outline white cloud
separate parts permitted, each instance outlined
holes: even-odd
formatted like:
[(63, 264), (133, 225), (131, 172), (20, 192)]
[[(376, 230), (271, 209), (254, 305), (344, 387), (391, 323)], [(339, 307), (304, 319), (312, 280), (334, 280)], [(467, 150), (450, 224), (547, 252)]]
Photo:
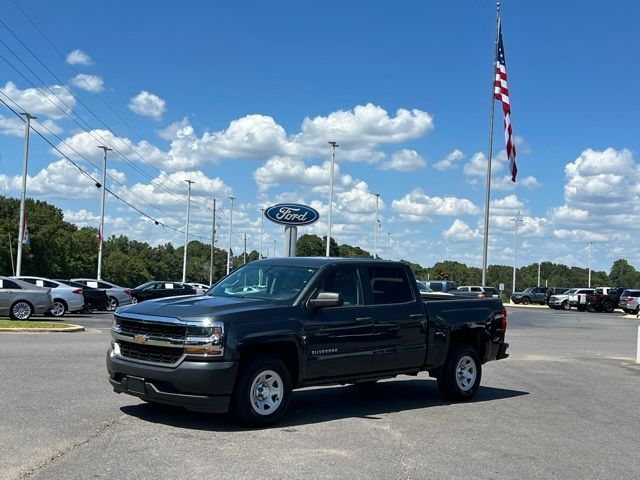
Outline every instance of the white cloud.
[(67, 54), (66, 58), (66, 62), (71, 65), (91, 65), (93, 62), (88, 54), (79, 49), (75, 49)]
[[(7, 117), (0, 115), (0, 134), (10, 136), (24, 137), (25, 123), (15, 116)], [(30, 122), (33, 129), (46, 135), (55, 134), (57, 135), (63, 132), (61, 127), (51, 120), (47, 119), (42, 121), (39, 120)], [(41, 127), (42, 124), (46, 128)]]
[(517, 182), (513, 182), (510, 175), (506, 175), (501, 177), (493, 177), (491, 185), (492, 190), (501, 191), (509, 191), (514, 190), (518, 185), (528, 190), (532, 190), (540, 186), (540, 182), (533, 176), (529, 176), (517, 179)]
[[(319, 187), (317, 191), (324, 191), (324, 188), (328, 186), (330, 178), (330, 162), (325, 162), (321, 165), (312, 165), (307, 167), (303, 161), (294, 159), (290, 157), (273, 157), (255, 171), (253, 177), (261, 191), (265, 191), (269, 188), (274, 186), (288, 183), (289, 184), (315, 187)], [(336, 163), (334, 166), (334, 188), (338, 189), (342, 189), (352, 185), (353, 181), (352, 177), (348, 175), (340, 175), (340, 166)]]
[(423, 190), (416, 188), (400, 199), (392, 201), (392, 208), (399, 213), (401, 218), (408, 221), (424, 221), (424, 217), (432, 215), (472, 215), (476, 214), (480, 211), (470, 200), (453, 197), (431, 197), (425, 194)]
[(100, 92), (104, 90), (104, 83), (103, 78), (97, 75), (83, 74), (79, 74), (71, 79), (70, 83), (76, 87), (87, 91), (94, 92)]
[(391, 160), (384, 163), (380, 166), (380, 169), (385, 170), (394, 170), (403, 172), (407, 172), (417, 170), (426, 167), (427, 163), (425, 159), (418, 154), (415, 150), (403, 149), (393, 153), (391, 157)]
[(447, 170), (452, 169), (457, 167), (459, 160), (462, 160), (464, 157), (464, 153), (457, 149), (446, 155), (443, 159), (434, 164), (433, 167), (438, 170)]
[(22, 90), (17, 87), (13, 82), (9, 81), (0, 90), (5, 95), (19, 105), (21, 109), (35, 115), (43, 115), (55, 119), (59, 119), (64, 117), (71, 112), (75, 105), (75, 98), (66, 87), (58, 85), (49, 86), (47, 91), (33, 88), (29, 88)]
[(482, 237), (481, 236), (479, 229), (473, 230), (464, 222), (459, 219), (455, 219), (451, 226), (447, 229), (442, 232), (444, 237), (445, 238), (450, 240), (459, 241), (468, 241)]
[(581, 242), (601, 242), (608, 241), (609, 239), (608, 235), (577, 229), (568, 230), (566, 229), (557, 229), (553, 231), (553, 236), (559, 239), (564, 240), (574, 241)]
[(138, 115), (148, 117), (158, 121), (162, 119), (162, 117), (166, 110), (166, 102), (158, 96), (147, 91), (142, 90), (136, 96), (131, 98), (129, 104), (129, 109)]
[(588, 210), (577, 208), (570, 207), (566, 204), (561, 206), (552, 208), (549, 213), (550, 217), (554, 220), (559, 222), (572, 223), (582, 223), (586, 222), (589, 218), (589, 214)]

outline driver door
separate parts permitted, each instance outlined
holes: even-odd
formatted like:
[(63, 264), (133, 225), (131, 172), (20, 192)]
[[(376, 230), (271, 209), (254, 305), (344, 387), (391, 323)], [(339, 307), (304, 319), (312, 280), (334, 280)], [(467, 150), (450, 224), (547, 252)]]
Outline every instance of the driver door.
[(374, 327), (371, 315), (371, 308), (365, 304), (361, 278), (362, 274), (357, 266), (341, 265), (328, 270), (319, 281), (312, 297), (321, 292), (341, 293), (344, 302), (343, 306), (312, 309), (308, 309), (305, 321), (307, 372), (306, 376), (308, 380), (363, 374), (372, 371), (372, 361), (374, 341)]

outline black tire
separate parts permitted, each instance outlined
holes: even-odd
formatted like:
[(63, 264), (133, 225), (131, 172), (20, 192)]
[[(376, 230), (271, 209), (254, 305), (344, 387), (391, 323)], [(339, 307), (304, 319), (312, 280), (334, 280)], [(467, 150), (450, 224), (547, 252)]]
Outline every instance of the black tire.
[(108, 302), (106, 308), (107, 311), (115, 311), (117, 308), (119, 304), (118, 300), (114, 297), (110, 296), (108, 298)]
[(25, 321), (29, 319), (33, 314), (33, 306), (28, 302), (24, 300), (18, 300), (11, 306), (10, 311), (10, 318), (14, 320), (18, 320)]
[(577, 307), (576, 307), (579, 312), (583, 312), (586, 311), (587, 308), (586, 305), (577, 305)]
[(606, 313), (611, 313), (614, 311), (615, 307), (615, 305), (611, 302), (607, 302), (605, 303), (604, 303), (602, 311)]
[[(471, 399), (476, 393), (479, 387), (481, 380), (482, 369), (480, 359), (475, 349), (468, 345), (462, 344), (453, 346), (440, 372), (437, 380), (439, 389), (442, 395), (447, 399), (455, 401), (466, 401)], [(475, 377), (469, 386), (463, 388), (464, 380), (459, 380), (459, 369), (462, 365), (466, 365), (463, 372), (468, 374), (475, 373)], [(471, 359), (471, 363), (466, 361)]]
[(516, 299), (511, 299), (511, 301), (515, 304), (520, 304), (521, 302), (520, 300)]
[(53, 304), (51, 308), (48, 312), (49, 315), (58, 318), (62, 317), (68, 310), (68, 306), (64, 300), (58, 299), (54, 299)]
[[(286, 413), (290, 403), (292, 388), (290, 373), (284, 363), (275, 356), (260, 356), (250, 359), (241, 369), (238, 380), (232, 396), (232, 411), (240, 422), (246, 425), (259, 426), (265, 426), (274, 424), (280, 420)], [(272, 388), (279, 387), (279, 392), (277, 397), (266, 395), (273, 402), (277, 402), (277, 406), (273, 409), (264, 407), (269, 403), (258, 398), (259, 390), (262, 386), (269, 387), (269, 393), (273, 392)], [(274, 372), (280, 378), (269, 376), (269, 372)], [(260, 382), (261, 377), (267, 381)], [(274, 382), (268, 386), (269, 381)]]
[(624, 312), (628, 314), (631, 314), (632, 312), (632, 311), (627, 309), (623, 309)]
[(571, 306), (567, 299), (564, 301), (563, 301), (561, 305), (563, 310), (570, 310), (571, 308)]
[(524, 305), (528, 305), (532, 302), (531, 301), (529, 297), (523, 297), (522, 300), (522, 304)]

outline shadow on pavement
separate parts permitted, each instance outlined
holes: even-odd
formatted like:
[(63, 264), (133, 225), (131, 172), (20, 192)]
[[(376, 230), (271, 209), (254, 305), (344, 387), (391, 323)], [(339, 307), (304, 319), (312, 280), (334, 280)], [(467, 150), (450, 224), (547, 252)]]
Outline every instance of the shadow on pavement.
[[(276, 427), (286, 427), (331, 421), (346, 418), (366, 418), (374, 421), (378, 419), (377, 415), (453, 404), (440, 396), (435, 380), (415, 380), (382, 382), (370, 387), (359, 388), (352, 385), (307, 389), (294, 391), (289, 411), (285, 417), (278, 423)], [(242, 430), (230, 415), (204, 414), (167, 406), (143, 404), (120, 407), (123, 413), (148, 421), (184, 428), (208, 431), (238, 431)], [(471, 403), (501, 400), (530, 394), (528, 392), (481, 386)]]

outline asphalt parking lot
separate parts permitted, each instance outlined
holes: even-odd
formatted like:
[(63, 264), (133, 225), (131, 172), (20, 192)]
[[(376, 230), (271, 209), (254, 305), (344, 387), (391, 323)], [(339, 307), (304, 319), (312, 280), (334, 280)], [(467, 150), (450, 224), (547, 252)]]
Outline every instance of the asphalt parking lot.
[(638, 320), (603, 314), (515, 308), (509, 310), (510, 358), (484, 366), (482, 387), (471, 403), (453, 404), (441, 400), (434, 381), (425, 375), (385, 381), (365, 393), (351, 386), (305, 389), (294, 393), (292, 408), (282, 423), (268, 430), (242, 430), (227, 418), (147, 405), (133, 397), (114, 394), (107, 381), (104, 361), (111, 315), (101, 314), (64, 319), (87, 327), (86, 333), (0, 334), (0, 404), (0, 479), (63, 479), (118, 478), (160, 479), (205, 478), (246, 479), (321, 478), (554, 479), (639, 478), (638, 432), (640, 424), (640, 366), (634, 364)]

